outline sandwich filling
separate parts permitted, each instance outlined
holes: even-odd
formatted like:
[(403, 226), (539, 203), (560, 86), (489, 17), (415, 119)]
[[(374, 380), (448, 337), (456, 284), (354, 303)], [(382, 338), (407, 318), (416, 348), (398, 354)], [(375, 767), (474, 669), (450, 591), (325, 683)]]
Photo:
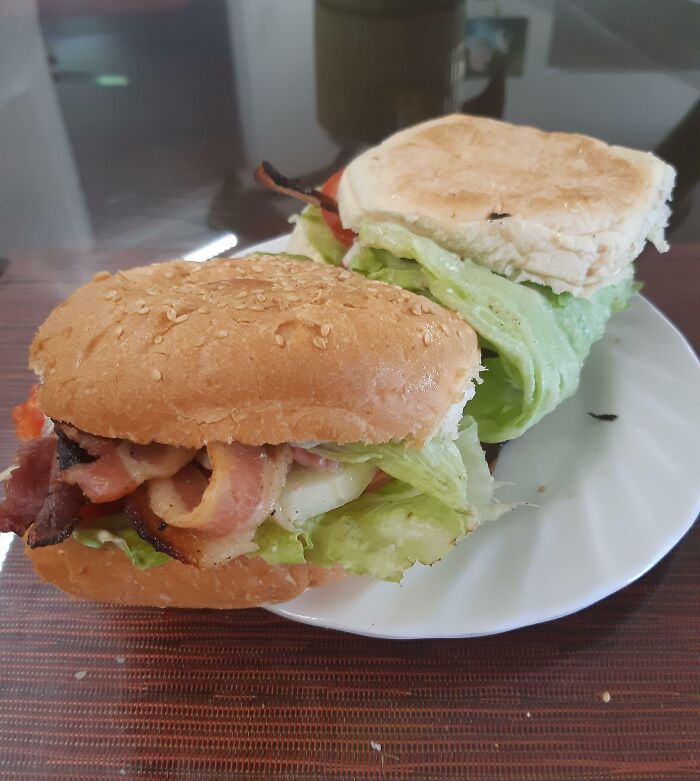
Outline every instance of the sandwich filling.
[(455, 441), (439, 435), (417, 447), (398, 442), (379, 444), (291, 443), (256, 447), (236, 442), (212, 443), (199, 450), (152, 443), (145, 445), (93, 435), (61, 421), (46, 421), (31, 393), (27, 402), (14, 410), (16, 430), (24, 441), (5, 484), (5, 500), (0, 506), (0, 530), (24, 536), (30, 548), (58, 544), (69, 537), (91, 548), (115, 544), (140, 568), (162, 565), (174, 559), (198, 567), (212, 567), (239, 556), (257, 556), (272, 564), (313, 563), (328, 567), (340, 564), (348, 571), (396, 581), (416, 561), (429, 564), (442, 557), (458, 538), (508, 509), (493, 498), (494, 484), (484, 459), (473, 420), (463, 417)]

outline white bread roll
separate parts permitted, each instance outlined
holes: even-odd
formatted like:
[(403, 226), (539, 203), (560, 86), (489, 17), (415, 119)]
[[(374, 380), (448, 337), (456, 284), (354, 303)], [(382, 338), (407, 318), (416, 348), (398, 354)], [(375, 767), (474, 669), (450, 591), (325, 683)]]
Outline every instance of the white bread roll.
[(529, 280), (550, 286), (554, 291), (585, 295), (624, 276), (648, 239), (662, 252), (668, 248), (663, 235), (676, 171), (653, 154), (611, 145), (580, 134), (550, 132), (469, 115), (451, 115), (400, 131), (357, 157), (344, 171), (337, 194), (342, 225), (357, 232), (366, 222), (394, 222), (517, 282)]

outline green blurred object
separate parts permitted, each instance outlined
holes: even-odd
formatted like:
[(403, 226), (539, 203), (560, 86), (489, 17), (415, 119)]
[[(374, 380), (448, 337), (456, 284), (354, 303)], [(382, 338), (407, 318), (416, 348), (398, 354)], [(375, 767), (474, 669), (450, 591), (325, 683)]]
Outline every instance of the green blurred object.
[(128, 76), (121, 74), (100, 74), (94, 78), (94, 82), (97, 86), (106, 87), (127, 87), (130, 83)]

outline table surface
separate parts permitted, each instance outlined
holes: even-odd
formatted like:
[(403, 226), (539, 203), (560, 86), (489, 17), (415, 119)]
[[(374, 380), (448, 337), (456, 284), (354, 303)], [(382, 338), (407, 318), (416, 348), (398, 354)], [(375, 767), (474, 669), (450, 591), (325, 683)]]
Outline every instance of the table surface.
[[(31, 333), (55, 304), (98, 269), (124, 267), (192, 251), (216, 239), (241, 247), (284, 231), (295, 204), (254, 188), (250, 169), (264, 156), (289, 173), (318, 181), (360, 150), (400, 126), (447, 111), (464, 110), (550, 128), (588, 132), (612, 142), (658, 151), (680, 170), (669, 255), (647, 251), (636, 265), (647, 294), (699, 348), (699, 294), (700, 55), (697, 50), (700, 6), (683, 0), (626, 0), (512, 1), (338, 0), (44, 0), (38, 3), (11, 0), (0, 10), (0, 464), (10, 464), (15, 445), (9, 422), (9, 408), (23, 398), (32, 379), (24, 364)], [(383, 642), (294, 624), (259, 610), (236, 612), (136, 610), (76, 603), (37, 581), (17, 544), (12, 545), (0, 568), (0, 779), (203, 778), (540, 780), (595, 779), (700, 779), (700, 529), (697, 525), (673, 552), (641, 580), (578, 615), (500, 636), (464, 641)]]

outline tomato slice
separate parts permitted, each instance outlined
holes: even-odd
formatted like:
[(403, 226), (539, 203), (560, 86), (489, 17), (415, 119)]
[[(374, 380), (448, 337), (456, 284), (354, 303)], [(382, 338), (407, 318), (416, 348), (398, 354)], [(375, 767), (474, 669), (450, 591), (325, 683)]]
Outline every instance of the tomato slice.
[(11, 414), (17, 437), (22, 440), (27, 440), (39, 437), (42, 431), (44, 422), (44, 415), (38, 404), (37, 397), (38, 385), (31, 386), (27, 399), (24, 403), (14, 406)]
[[(353, 243), (357, 235), (351, 230), (343, 228), (339, 215), (335, 213), (322, 209), (321, 212), (326, 223), (333, 233), (338, 242), (344, 246), (349, 248)], [(340, 169), (328, 179), (322, 187), (321, 192), (337, 201), (337, 193), (340, 179), (344, 169)]]
[(119, 513), (124, 509), (124, 500), (119, 500), (112, 502), (99, 504), (87, 503), (79, 510), (79, 515), (81, 526), (88, 526), (98, 521), (103, 517)]

